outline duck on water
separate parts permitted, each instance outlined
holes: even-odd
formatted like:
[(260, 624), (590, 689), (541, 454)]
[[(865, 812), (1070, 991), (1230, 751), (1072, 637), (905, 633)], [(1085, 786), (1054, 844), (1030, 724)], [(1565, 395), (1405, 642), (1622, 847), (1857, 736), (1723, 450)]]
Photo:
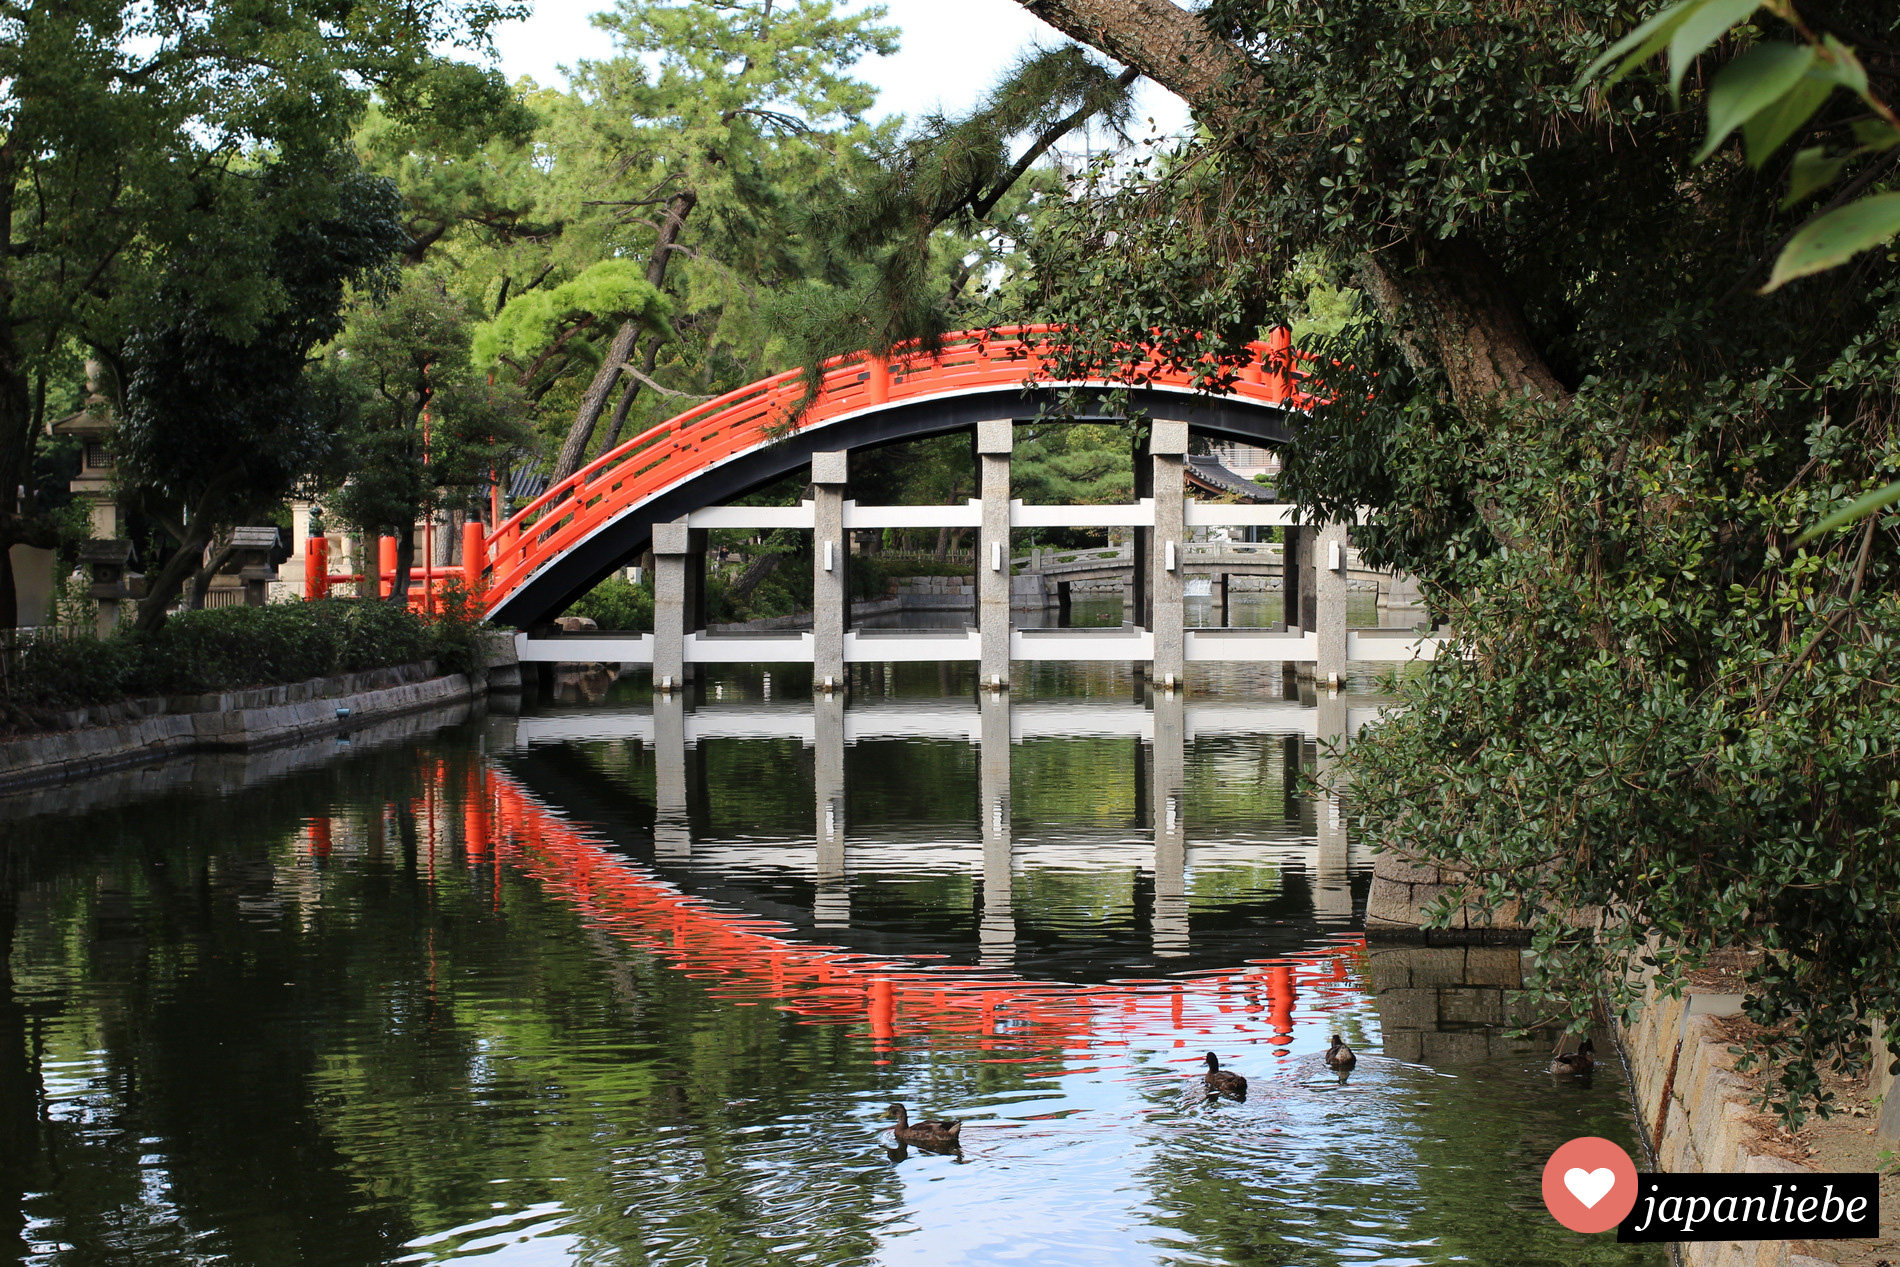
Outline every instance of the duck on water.
[(1334, 1033), (1331, 1037), (1331, 1044), (1323, 1058), (1327, 1067), (1343, 1075), (1349, 1072), (1355, 1067), (1357, 1058), (1351, 1048), (1343, 1042), (1341, 1035)]
[(1207, 1068), (1203, 1083), (1210, 1094), (1227, 1094), (1244, 1101), (1247, 1095), (1248, 1084), (1246, 1078), (1230, 1070), (1221, 1069), (1216, 1053), (1208, 1052), (1205, 1057)]
[(1594, 1064), (1594, 1046), (1591, 1038), (1585, 1037), (1576, 1052), (1565, 1054), (1561, 1052), (1552, 1058), (1549, 1068), (1550, 1073), (1560, 1075), (1587, 1075), (1592, 1071)]
[(960, 1142), (961, 1121), (941, 1120), (927, 1120), (911, 1123), (905, 1106), (899, 1102), (888, 1105), (885, 1115), (895, 1120), (894, 1135), (900, 1141), (921, 1145), (954, 1146)]

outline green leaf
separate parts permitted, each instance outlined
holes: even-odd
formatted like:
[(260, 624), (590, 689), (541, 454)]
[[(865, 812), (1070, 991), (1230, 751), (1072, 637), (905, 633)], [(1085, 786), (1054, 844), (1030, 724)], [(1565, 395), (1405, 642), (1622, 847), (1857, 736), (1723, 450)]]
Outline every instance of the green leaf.
[(1900, 193), (1889, 193), (1863, 198), (1811, 220), (1796, 233), (1778, 257), (1772, 274), (1762, 293), (1769, 293), (1790, 280), (1827, 270), (1868, 249), (1884, 243), (1900, 231)]
[(1813, 47), (1776, 41), (1760, 44), (1723, 68), (1713, 81), (1708, 98), (1709, 130), (1704, 144), (1693, 160), (1698, 165), (1711, 156), (1737, 127), (1797, 89), (1817, 57)]
[(1823, 73), (1835, 82), (1865, 99), (1869, 92), (1868, 78), (1864, 67), (1851, 49), (1831, 34), (1824, 36), (1824, 47), (1832, 56), (1832, 62), (1823, 62)]
[(1759, 6), (1758, 0), (1701, 0), (1700, 4), (1675, 28), (1669, 42), (1671, 92), (1679, 97), (1679, 85), (1692, 62), (1707, 48), (1732, 28), (1749, 17)]
[(1865, 151), (1882, 152), (1900, 144), (1900, 132), (1884, 120), (1877, 118), (1857, 121), (1852, 126), (1856, 141)]
[(1663, 49), (1676, 29), (1703, 0), (1679, 0), (1679, 2), (1643, 23), (1604, 52), (1579, 77), (1579, 84), (1594, 78), (1610, 63), (1622, 57), (1621, 63), (1606, 82), (1605, 87), (1612, 87), (1636, 67)]
[(1859, 520), (1874, 512), (1900, 501), (1900, 481), (1863, 496), (1848, 506), (1827, 517), (1809, 529), (1796, 539), (1795, 546), (1803, 545), (1826, 533)]
[(1794, 88), (1750, 118), (1743, 126), (1749, 163), (1758, 169), (1803, 125), (1833, 92), (1835, 84), (1809, 71)]
[(1831, 183), (1837, 178), (1845, 163), (1845, 158), (1830, 158), (1824, 148), (1818, 146), (1803, 149), (1797, 153), (1792, 167), (1789, 192), (1780, 204), (1784, 209), (1795, 204), (1813, 192)]

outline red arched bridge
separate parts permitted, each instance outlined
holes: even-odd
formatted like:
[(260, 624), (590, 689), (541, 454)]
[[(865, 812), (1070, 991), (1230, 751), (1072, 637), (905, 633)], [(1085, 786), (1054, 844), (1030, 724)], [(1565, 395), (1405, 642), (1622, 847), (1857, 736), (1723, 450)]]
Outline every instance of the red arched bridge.
[[(1127, 660), (1147, 664), (1156, 683), (1182, 682), (1188, 661), (1271, 660), (1311, 664), (1319, 677), (1343, 675), (1348, 660), (1396, 661), (1434, 654), (1433, 640), (1348, 632), (1345, 621), (1346, 526), (1305, 524), (1287, 504), (1238, 505), (1190, 500), (1183, 479), (1190, 434), (1275, 446), (1290, 440), (1289, 418), (1314, 403), (1299, 388), (1304, 371), (1284, 330), (1256, 345), (1224, 395), (1198, 390), (1190, 370), (1151, 363), (1130, 365), (1120, 410), (1149, 419), (1146, 459), (1136, 461), (1136, 501), (1126, 505), (1041, 506), (1010, 499), (1009, 471), (1014, 423), (1052, 413), (1065, 392), (1107, 392), (1114, 384), (1057, 379), (1052, 373), (1055, 327), (1023, 326), (952, 334), (935, 351), (843, 357), (827, 364), (812, 398), (798, 373), (781, 374), (697, 406), (622, 444), (551, 487), (490, 533), (471, 523), (464, 541), (465, 577), (490, 620), (529, 631), (517, 644), (524, 660), (651, 663), (656, 688), (682, 684), (705, 662), (809, 662), (819, 686), (842, 684), (849, 662), (975, 660), (986, 686), (1006, 687), (1013, 660)], [(898, 638), (849, 629), (849, 532), (864, 529), (945, 527), (977, 530), (974, 628)], [(1095, 631), (1011, 628), (1011, 529), (1124, 527), (1133, 538), (1132, 625)], [(813, 531), (813, 629), (739, 640), (705, 632), (705, 542), (708, 529), (782, 529)], [(1187, 630), (1184, 615), (1187, 544), (1198, 527), (1276, 526), (1287, 529), (1284, 625), (1275, 629)], [(959, 506), (861, 506), (846, 497), (851, 452), (956, 431), (974, 432), (982, 495)], [(579, 639), (550, 636), (545, 628), (567, 605), (651, 548), (655, 563), (655, 632)], [(733, 506), (730, 502), (795, 472), (809, 472), (814, 498), (793, 507)]]
[[(523, 627), (542, 623), (648, 547), (653, 526), (717, 506), (810, 465), (815, 453), (849, 451), (973, 428), (980, 422), (1035, 417), (1062, 389), (1108, 385), (1061, 381), (1046, 377), (1048, 326), (952, 333), (938, 352), (840, 358), (825, 366), (820, 389), (793, 428), (787, 426), (807, 390), (798, 372), (780, 374), (697, 406), (631, 439), (554, 485), (484, 538), (483, 592), (490, 619)], [(1149, 381), (1131, 392), (1127, 407), (1157, 418), (1184, 420), (1197, 431), (1260, 443), (1281, 443), (1290, 437), (1282, 418), (1296, 397), (1284, 340), (1278, 349), (1256, 343), (1254, 362), (1242, 368), (1231, 396), (1196, 393), (1189, 373), (1155, 366), (1136, 367)]]

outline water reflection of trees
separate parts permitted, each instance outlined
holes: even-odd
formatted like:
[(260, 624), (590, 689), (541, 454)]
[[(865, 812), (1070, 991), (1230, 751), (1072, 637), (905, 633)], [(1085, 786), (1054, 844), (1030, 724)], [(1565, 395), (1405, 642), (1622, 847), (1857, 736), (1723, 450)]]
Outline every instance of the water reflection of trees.
[[(511, 1209), (559, 1203), (561, 1234), (635, 1262), (687, 1243), (712, 1260), (745, 1261), (778, 1244), (833, 1262), (868, 1256), (893, 1187), (858, 1116), (856, 1094), (873, 1080), (865, 1035), (839, 1025), (804, 1025), (774, 1008), (730, 1003), (616, 939), (584, 929), (573, 910), (528, 881), (446, 847), (460, 771), (405, 751), (229, 798), (175, 798), (39, 829), (24, 865), (14, 845), (7, 896), (20, 912), (13, 959), (21, 978), (0, 1016), (6, 1052), (9, 1194), (30, 1192), (36, 1240), (72, 1244), (69, 1261), (225, 1257), (237, 1262), (383, 1262), (416, 1237), (448, 1231), (500, 1200)], [(43, 1117), (33, 1111), (42, 1067), (81, 1077)], [(303, 815), (337, 806), (374, 806), (338, 814), (318, 859)], [(964, 1092), (1022, 1077), (994, 1066), (972, 1069)]]

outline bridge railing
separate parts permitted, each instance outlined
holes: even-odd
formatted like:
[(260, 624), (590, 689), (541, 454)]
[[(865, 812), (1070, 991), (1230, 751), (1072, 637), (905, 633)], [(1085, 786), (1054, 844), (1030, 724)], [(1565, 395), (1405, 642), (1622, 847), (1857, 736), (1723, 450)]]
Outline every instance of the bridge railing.
[[(948, 334), (937, 352), (898, 352), (887, 358), (855, 354), (825, 363), (818, 391), (798, 414), (807, 394), (801, 373), (791, 370), (700, 404), (628, 440), (552, 486), (496, 528), (483, 542), (480, 577), (470, 576), (491, 611), (539, 568), (620, 514), (698, 472), (787, 432), (877, 405), (975, 387), (1051, 381), (1043, 373), (1055, 326), (1026, 325)], [(1252, 343), (1253, 361), (1239, 369), (1234, 393), (1244, 398), (1281, 406), (1310, 400), (1298, 387), (1306, 372), (1281, 331), (1272, 343)], [(1191, 373), (1138, 362), (1130, 372), (1163, 386), (1192, 386)]]

